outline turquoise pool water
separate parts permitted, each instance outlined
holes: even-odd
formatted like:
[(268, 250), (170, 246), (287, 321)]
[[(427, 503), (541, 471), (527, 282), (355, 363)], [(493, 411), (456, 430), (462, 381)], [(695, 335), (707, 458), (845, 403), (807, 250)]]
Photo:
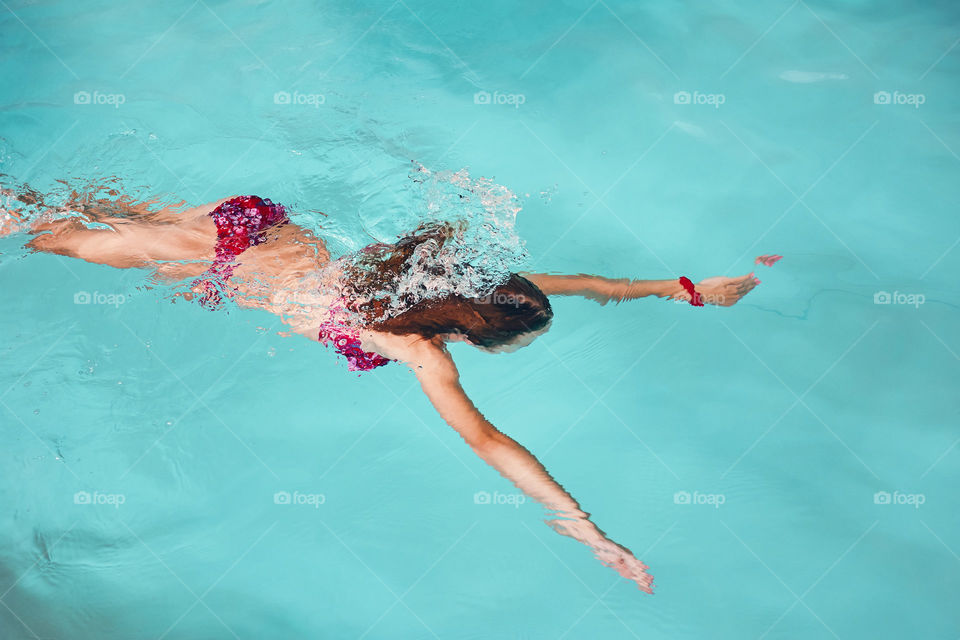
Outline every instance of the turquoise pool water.
[[(652, 278), (746, 273), (756, 268), (764, 284), (733, 309), (696, 309), (655, 300), (602, 308), (579, 299), (559, 299), (552, 331), (512, 356), (492, 356), (454, 345), (465, 388), (488, 418), (531, 450), (607, 532), (650, 565), (658, 590), (648, 597), (542, 523), (541, 511), (475, 456), (431, 410), (410, 373), (392, 365), (358, 378), (316, 343), (279, 336), (279, 320), (259, 312), (210, 313), (145, 287), (143, 274), (21, 251), (23, 237), (1, 239), (0, 390), (0, 638), (88, 639), (197, 638), (957, 638), (960, 567), (957, 273), (959, 262), (958, 6), (950, 3), (635, 3), (605, 0), (526, 6), (515, 3), (297, 2), (41, 3), (7, 0), (1, 8), (0, 172), (40, 189), (116, 175), (129, 193), (206, 202), (237, 193), (256, 193), (290, 205), (304, 224), (321, 225), (336, 252), (388, 235), (426, 205), (408, 176), (412, 164), (491, 178), (522, 197), (518, 224), (535, 269)], [(773, 268), (752, 265), (761, 252), (786, 256)]]

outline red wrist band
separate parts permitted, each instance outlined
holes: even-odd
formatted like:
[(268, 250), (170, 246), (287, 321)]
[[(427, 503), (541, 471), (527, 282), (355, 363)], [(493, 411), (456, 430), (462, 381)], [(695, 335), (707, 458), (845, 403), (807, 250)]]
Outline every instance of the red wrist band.
[(701, 295), (696, 291), (693, 282), (686, 277), (682, 276), (678, 279), (680, 284), (692, 298), (688, 302), (693, 306), (704, 306)]

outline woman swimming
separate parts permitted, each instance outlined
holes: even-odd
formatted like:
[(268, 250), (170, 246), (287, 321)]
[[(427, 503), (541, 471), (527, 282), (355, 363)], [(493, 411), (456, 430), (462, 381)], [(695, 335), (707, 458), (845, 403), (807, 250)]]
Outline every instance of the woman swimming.
[[(323, 240), (289, 220), (285, 207), (255, 196), (236, 196), (193, 208), (164, 207), (154, 210), (151, 203), (101, 199), (75, 194), (63, 206), (46, 209), (40, 194), (26, 190), (7, 193), (6, 210), (0, 210), (0, 235), (22, 231), (34, 237), (26, 244), (31, 249), (116, 267), (149, 269), (162, 281), (190, 283), (186, 295), (213, 309), (230, 299), (241, 307), (261, 308), (277, 315), (297, 333), (331, 346), (346, 357), (351, 370), (366, 370), (396, 362), (410, 367), (435, 410), (485, 462), (552, 513), (548, 522), (556, 531), (589, 546), (598, 559), (652, 594), (652, 576), (630, 550), (612, 541), (529, 451), (487, 421), (460, 386), (458, 371), (445, 345), (458, 340), (490, 352), (508, 352), (527, 345), (549, 329), (553, 313), (548, 296), (581, 296), (603, 304), (651, 296), (730, 307), (760, 283), (752, 274), (734, 278), (712, 277), (695, 284), (685, 278), (670, 280), (626, 280), (587, 275), (510, 274), (483, 298), (450, 293), (431, 297), (415, 296), (401, 285), (415, 263), (427, 274), (437, 270), (461, 274), (467, 265), (440, 264), (436, 256), (464, 229), (452, 224), (426, 224), (392, 244), (376, 243), (345, 259), (332, 260)], [(25, 207), (49, 212), (32, 220), (23, 213)], [(56, 217), (69, 211), (74, 217)]]

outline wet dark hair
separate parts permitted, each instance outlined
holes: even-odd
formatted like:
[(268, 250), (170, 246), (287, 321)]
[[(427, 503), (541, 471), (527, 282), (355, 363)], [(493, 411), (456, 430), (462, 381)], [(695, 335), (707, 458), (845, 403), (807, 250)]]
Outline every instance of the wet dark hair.
[(359, 308), (371, 329), (399, 335), (416, 334), (429, 339), (441, 334), (460, 333), (475, 345), (486, 348), (501, 346), (524, 334), (540, 330), (551, 321), (553, 314), (548, 298), (535, 284), (517, 274), (513, 274), (484, 298), (468, 298), (453, 294), (441, 298), (420, 300), (398, 315), (385, 317), (386, 300), (380, 292), (391, 291), (391, 285), (404, 275), (414, 252), (426, 243), (432, 243), (427, 249), (437, 252), (456, 229), (450, 224), (423, 224), (413, 233), (402, 238), (393, 245), (378, 244), (367, 248), (355, 265), (347, 268), (351, 284), (359, 297), (373, 296), (372, 300)]

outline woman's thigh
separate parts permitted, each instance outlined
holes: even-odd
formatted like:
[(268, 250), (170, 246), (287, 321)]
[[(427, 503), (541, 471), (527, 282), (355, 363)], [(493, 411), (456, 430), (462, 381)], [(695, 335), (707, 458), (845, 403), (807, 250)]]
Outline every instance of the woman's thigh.
[[(32, 231), (40, 233), (27, 246), (33, 250), (74, 257), (87, 261), (121, 268), (152, 267), (159, 261), (185, 261), (208, 262), (213, 259), (217, 233), (213, 220), (202, 212), (206, 205), (167, 216), (163, 210), (150, 220), (139, 217), (117, 217), (97, 216), (94, 221), (103, 226), (91, 228), (78, 218), (61, 219), (37, 225)], [(215, 202), (207, 211), (217, 207)]]

